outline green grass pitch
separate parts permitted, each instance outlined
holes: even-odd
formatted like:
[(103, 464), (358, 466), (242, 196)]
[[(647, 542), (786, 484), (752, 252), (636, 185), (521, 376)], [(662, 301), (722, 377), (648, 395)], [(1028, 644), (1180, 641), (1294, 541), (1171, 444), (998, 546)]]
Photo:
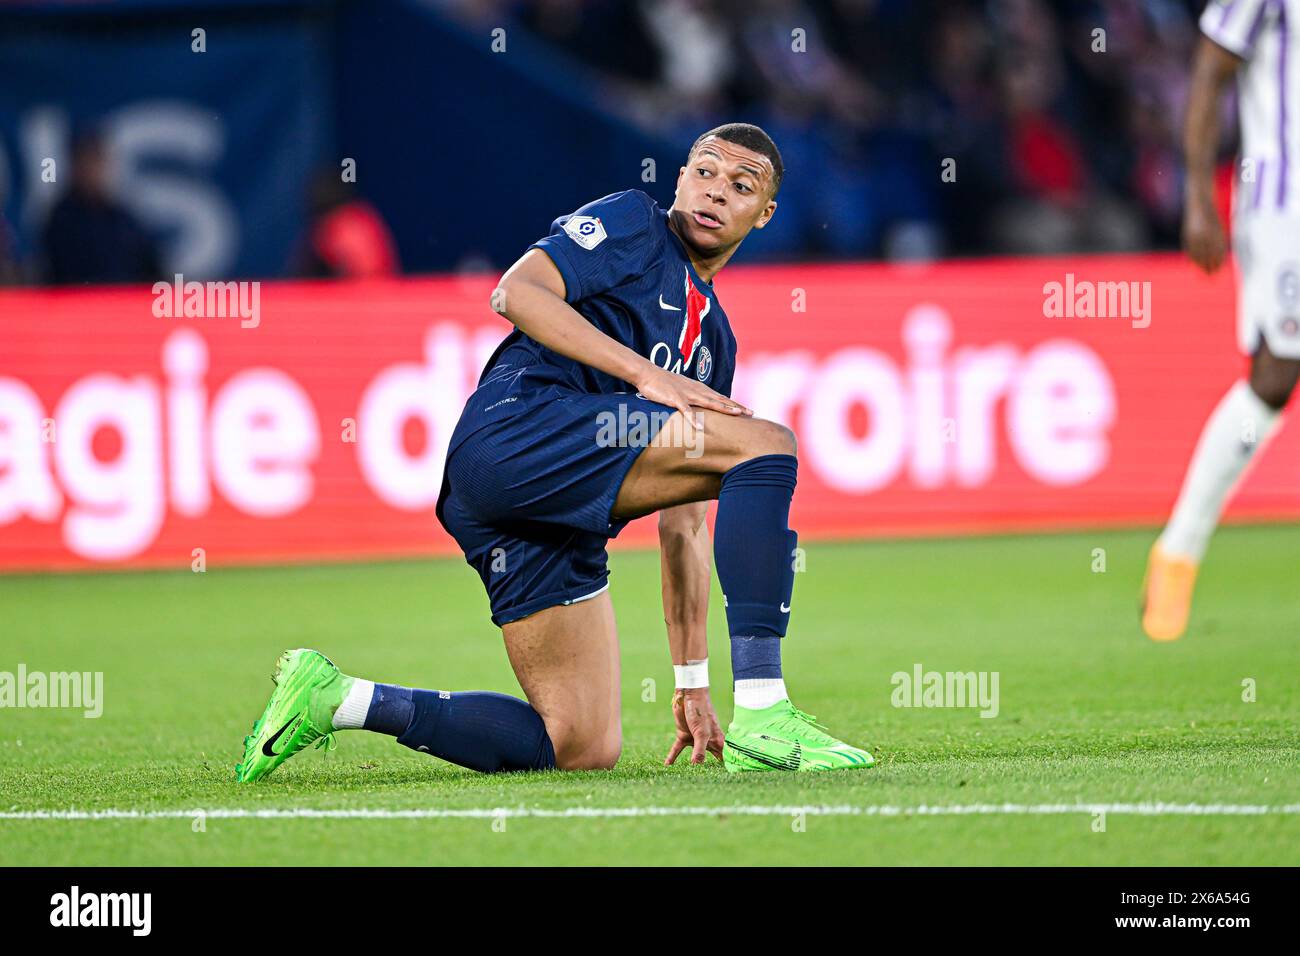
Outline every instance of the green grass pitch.
[[(424, 687), (518, 691), (474, 573), (459, 560), (359, 565), (162, 572), (0, 578), (0, 671), (103, 671), (105, 703), (99, 720), (58, 709), (0, 709), (0, 858), (2, 864), (1147, 864), (1296, 865), (1300, 860), (1300, 603), (1295, 596), (1300, 527), (1223, 529), (1204, 567), (1192, 627), (1181, 642), (1158, 646), (1141, 635), (1134, 608), (1151, 531), (814, 545), (797, 585), (784, 667), (795, 703), (878, 758), (875, 770), (821, 774), (728, 775), (720, 765), (662, 767), (671, 732), (672, 678), (659, 603), (656, 553), (615, 553), (612, 584), (622, 639), (624, 755), (613, 773), (476, 775), (362, 732), (341, 732), (335, 753), (308, 750), (259, 785), (236, 786), (232, 776), (242, 740), (271, 690), (268, 674), (283, 647), (316, 646), (351, 674)], [(999, 714), (982, 719), (975, 709), (893, 707), (891, 674), (925, 670), (999, 672)], [(194, 809), (483, 810), (484, 816), (302, 818), (192, 817)], [(1159, 804), (1271, 808), (1255, 814), (1016, 813), (1002, 807)], [(711, 623), (715, 702), (725, 726), (731, 709), (724, 621), (717, 599)], [(15, 813), (67, 809), (181, 811), (179, 815), (132, 819), (30, 819)], [(498, 807), (518, 811), (626, 808), (628, 817), (493, 815)], [(860, 815), (795, 815), (799, 807), (867, 807)], [(984, 807), (983, 812), (929, 816), (920, 807)], [(752, 811), (682, 815), (684, 808), (746, 807)]]

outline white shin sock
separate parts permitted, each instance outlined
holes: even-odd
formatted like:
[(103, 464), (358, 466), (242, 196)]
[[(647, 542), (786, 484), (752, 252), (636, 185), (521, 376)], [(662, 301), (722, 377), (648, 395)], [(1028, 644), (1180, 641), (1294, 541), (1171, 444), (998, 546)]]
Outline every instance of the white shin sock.
[(349, 729), (363, 729), (374, 691), (374, 682), (362, 679), (355, 679), (350, 689), (334, 714), (332, 722), (334, 730)]
[(783, 678), (743, 679), (734, 682), (734, 702), (737, 707), (756, 710), (769, 707), (788, 697)]
[(1232, 387), (1216, 407), (1205, 425), (1188, 468), (1180, 494), (1169, 522), (1160, 539), (1160, 545), (1166, 552), (1200, 561), (1216, 526), (1229, 493), (1253, 457), (1259, 454), (1276, 427), (1280, 413), (1266, 404), (1251, 390), (1247, 381), (1241, 380)]

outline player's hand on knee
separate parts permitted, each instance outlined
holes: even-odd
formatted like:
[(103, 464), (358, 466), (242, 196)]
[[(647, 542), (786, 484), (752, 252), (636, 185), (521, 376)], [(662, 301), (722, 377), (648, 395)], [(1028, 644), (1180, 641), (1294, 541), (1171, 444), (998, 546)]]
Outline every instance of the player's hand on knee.
[(665, 761), (665, 766), (673, 764), (680, 753), (688, 747), (692, 750), (690, 762), (697, 765), (705, 761), (707, 753), (713, 753), (720, 762), (723, 758), (723, 748), (724, 736), (712, 704), (708, 688), (677, 689), (674, 694), (672, 705), (676, 729), (676, 736)]
[(752, 416), (753, 411), (694, 379), (651, 366), (636, 384), (638, 393), (643, 397), (676, 408), (693, 427), (703, 428), (695, 409), (704, 408), (731, 415)]

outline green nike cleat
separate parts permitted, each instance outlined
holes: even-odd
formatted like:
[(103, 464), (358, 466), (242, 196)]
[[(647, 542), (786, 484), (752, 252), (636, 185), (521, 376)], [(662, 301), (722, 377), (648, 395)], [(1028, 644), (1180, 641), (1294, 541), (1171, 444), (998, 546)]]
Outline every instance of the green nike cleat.
[(272, 679), (276, 687), (262, 715), (253, 725), (252, 733), (245, 738), (243, 760), (236, 766), (236, 781), (254, 782), (264, 777), (286, 760), (316, 742), (318, 747), (334, 748), (332, 716), (354, 680), (342, 674), (328, 658), (314, 650), (300, 648), (286, 651), (280, 657)]
[(871, 754), (832, 737), (809, 715), (797, 709), (786, 699), (759, 711), (737, 707), (735, 716), (725, 735), (724, 762), (728, 772), (780, 770), (806, 772), (873, 767), (875, 761)]

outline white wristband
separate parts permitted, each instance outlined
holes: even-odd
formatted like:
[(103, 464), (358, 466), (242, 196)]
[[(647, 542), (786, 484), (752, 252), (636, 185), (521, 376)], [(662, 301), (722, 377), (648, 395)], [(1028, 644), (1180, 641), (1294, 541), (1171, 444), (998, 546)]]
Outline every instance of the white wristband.
[(709, 684), (708, 669), (708, 661), (706, 660), (689, 661), (684, 665), (673, 665), (675, 674), (677, 689), (707, 688)]

